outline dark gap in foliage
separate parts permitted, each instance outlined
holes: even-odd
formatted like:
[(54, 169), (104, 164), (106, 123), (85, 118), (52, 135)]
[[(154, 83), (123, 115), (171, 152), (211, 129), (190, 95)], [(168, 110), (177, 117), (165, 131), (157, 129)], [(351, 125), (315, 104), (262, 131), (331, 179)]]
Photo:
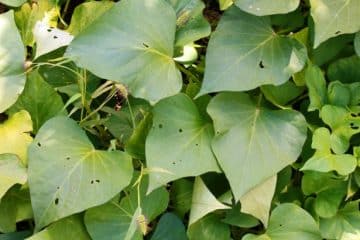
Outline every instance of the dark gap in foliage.
[(70, 2), (68, 6), (65, 5), (65, 3), (62, 7), (61, 14), (62, 15), (64, 20), (66, 23), (70, 23), (71, 19), (71, 18), (76, 7), (86, 1), (82, 0), (73, 0), (71, 1)]
[(0, 3), (0, 14), (6, 12), (8, 9), (6, 5), (5, 7), (5, 5)]
[(8, 115), (4, 113), (0, 113), (0, 123), (6, 122), (5, 121), (8, 119)]

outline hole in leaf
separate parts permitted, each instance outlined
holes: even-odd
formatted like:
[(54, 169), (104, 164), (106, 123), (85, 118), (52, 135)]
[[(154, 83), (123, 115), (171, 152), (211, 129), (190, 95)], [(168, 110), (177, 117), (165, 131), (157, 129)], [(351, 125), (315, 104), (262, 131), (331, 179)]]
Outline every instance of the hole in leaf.
[(59, 203), (59, 198), (56, 198), (54, 202), (55, 202), (55, 205), (58, 205)]
[(284, 225), (280, 224), (278, 225), (281, 227)]
[(178, 131), (179, 131), (180, 133), (184, 131), (180, 128)]
[(259, 62), (259, 66), (261, 69), (265, 68), (265, 67), (262, 60)]
[(173, 162), (171, 163), (174, 165), (177, 163)]
[(351, 128), (355, 130), (359, 129), (359, 126), (351, 126)]
[(147, 48), (150, 46), (148, 45), (144, 43), (143, 42), (143, 46)]
[(61, 187), (57, 187), (58, 191), (60, 188)]
[(70, 157), (66, 157), (66, 160), (70, 160)]
[(353, 113), (351, 113), (352, 118), (353, 117), (357, 117), (357, 115)]
[(98, 180), (94, 180), (98, 183), (100, 183), (100, 180), (96, 179)]
[(53, 36), (53, 39), (57, 39), (58, 37), (57, 36)]
[(194, 145), (199, 146), (199, 144), (197, 143)]
[(39, 142), (38, 141), (37, 146), (41, 147), (41, 143)]
[(91, 184), (95, 183), (93, 182), (95, 181), (91, 180)]
[(49, 28), (49, 29), (46, 30), (49, 32), (51, 32), (53, 30)]
[(336, 31), (335, 34), (337, 35), (341, 33), (341, 31)]
[(163, 126), (164, 125), (160, 124), (157, 126), (161, 129)]

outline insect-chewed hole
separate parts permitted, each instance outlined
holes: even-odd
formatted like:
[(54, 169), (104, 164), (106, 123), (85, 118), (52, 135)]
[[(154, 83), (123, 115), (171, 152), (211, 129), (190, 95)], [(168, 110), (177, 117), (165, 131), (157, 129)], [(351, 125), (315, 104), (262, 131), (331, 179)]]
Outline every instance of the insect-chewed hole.
[(91, 180), (91, 184), (95, 183), (93, 182), (95, 181)]
[(164, 125), (160, 124), (158, 126), (160, 129), (164, 127), (162, 126)]
[(337, 35), (341, 33), (341, 31), (336, 31), (335, 34)]
[(46, 30), (49, 32), (51, 32), (53, 30), (49, 28), (49, 29)]
[(56, 206), (57, 205), (59, 204), (59, 198), (56, 198), (54, 202)]
[(174, 165), (177, 163), (173, 162), (171, 163)]
[(98, 183), (100, 183), (100, 180), (96, 179), (98, 180), (94, 180)]
[(145, 44), (147, 43), (142, 43), (144, 47), (149, 48), (149, 45)]
[(42, 146), (40, 142), (38, 142), (37, 145), (39, 147), (41, 147)]
[(58, 190), (61, 188), (58, 186), (57, 189)]
[(352, 126), (350, 127), (354, 130), (358, 130), (359, 128), (359, 126)]
[(199, 146), (199, 144), (197, 143), (194, 145)]
[(262, 60), (259, 62), (259, 66), (261, 69), (265, 68), (265, 67)]
[(70, 157), (66, 157), (66, 160), (70, 160)]
[(182, 131), (183, 133), (183, 129), (179, 128), (181, 129), (177, 130), (181, 133)]
[(58, 37), (57, 36), (53, 36), (53, 39), (57, 39)]
[(357, 116), (355, 113), (351, 113), (352, 118), (353, 117), (357, 117)]

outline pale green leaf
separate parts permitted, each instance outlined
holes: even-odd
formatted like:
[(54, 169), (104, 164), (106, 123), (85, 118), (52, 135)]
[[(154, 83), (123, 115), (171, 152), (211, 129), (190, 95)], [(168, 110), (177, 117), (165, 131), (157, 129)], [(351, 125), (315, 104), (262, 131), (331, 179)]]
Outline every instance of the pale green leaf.
[(245, 194), (240, 198), (241, 206), (241, 212), (249, 214), (256, 217), (263, 223), (265, 227), (267, 227), (270, 210), (272, 199), (274, 195), (277, 180), (277, 176), (275, 175), (266, 180), (255, 187)]
[(298, 72), (304, 67), (307, 56), (306, 50), (303, 45), (293, 38), (278, 35), (271, 29), (270, 17), (257, 17), (244, 12), (236, 7), (233, 7), (226, 11), (210, 40), (207, 50), (205, 74), (204, 81), (199, 96), (209, 92), (226, 91), (241, 91), (253, 89), (259, 86), (267, 84), (278, 85), (285, 83), (294, 73)]
[(71, 22), (67, 30), (70, 33), (75, 36), (82, 32), (83, 31), (89, 26), (98, 18), (107, 12), (114, 4), (112, 1), (105, 1), (99, 2), (93, 1), (91, 2), (86, 2), (76, 7), (72, 15)]
[(188, 234), (189, 240), (231, 240), (230, 234), (230, 229), (228, 225), (222, 222), (218, 216), (214, 214), (208, 214), (208, 215), (191, 225), (188, 229)]
[(21, 92), (23, 91), (26, 79), (24, 70), (25, 56), (25, 51), (22, 42), (21, 37), (18, 31), (14, 21), (14, 13), (12, 10), (7, 12), (0, 15), (0, 40), (1, 44), (0, 49), (0, 113), (3, 112), (16, 102), (17, 99)]
[(26, 0), (1, 0), (0, 3), (4, 4), (11, 7), (17, 7), (21, 6), (25, 1), (26, 3)]
[(357, 165), (357, 158), (350, 154), (333, 154), (331, 151), (331, 136), (330, 131), (326, 128), (322, 127), (315, 130), (314, 134), (313, 132), (312, 148), (317, 150), (311, 158), (307, 160), (305, 164), (301, 169), (302, 171), (309, 170), (324, 172), (336, 171), (339, 175), (347, 175), (354, 171)]
[(81, 215), (75, 215), (70, 217), (66, 218), (54, 223), (40, 232), (35, 234), (31, 237), (30, 237), (25, 240), (62, 240), (64, 239), (89, 240), (91, 239), (87, 232), (83, 223)]
[(228, 179), (236, 200), (238, 200), (245, 194), (253, 188), (275, 174), (288, 165), (294, 162), (300, 154), (301, 150), (306, 138), (306, 122), (303, 116), (298, 112), (291, 110), (272, 110), (262, 106), (260, 96), (256, 103), (249, 95), (242, 93), (221, 93), (213, 98), (209, 104), (208, 111), (214, 122), (214, 126), (216, 134), (212, 144), (213, 150), (223, 171)]
[(327, 103), (327, 99), (326, 82), (325, 78), (320, 68), (317, 66), (309, 63), (309, 64), (306, 69), (305, 74), (305, 81), (309, 92), (310, 104), (308, 108), (308, 111), (320, 110), (323, 105)]
[(189, 221), (189, 225), (191, 225), (209, 213), (220, 209), (224, 209), (231, 208), (227, 206), (218, 201), (215, 197), (209, 190), (205, 184), (200, 177), (196, 177), (198, 178), (195, 178), (194, 188), (192, 197), (192, 201)]
[(277, 1), (269, 0), (235, 0), (235, 5), (242, 9), (242, 10), (252, 14), (260, 16), (267, 15), (279, 14), (283, 14), (294, 11), (299, 5), (300, 1), (298, 0), (275, 0)]
[(37, 230), (54, 221), (84, 210), (104, 203), (109, 200), (116, 194), (129, 184), (132, 177), (133, 168), (130, 156), (121, 151), (113, 151), (111, 152), (96, 150), (86, 135), (74, 120), (64, 117), (55, 117), (46, 122), (40, 129), (29, 149), (29, 183), (34, 214)]
[(42, 125), (49, 119), (59, 114), (64, 106), (62, 99), (53, 88), (44, 81), (37, 71), (29, 73), (27, 80), (24, 91), (20, 96), (16, 102), (8, 111), (12, 113), (22, 110), (26, 110), (30, 113), (33, 124), (33, 129), (35, 133), (37, 132)]
[(29, 133), (32, 131), (32, 122), (29, 113), (24, 110), (22, 110), (12, 115), (9, 119), (8, 119), (0, 125), (0, 135), (2, 139), (6, 139), (0, 146), (0, 154), (7, 153), (11, 153), (16, 154), (23, 164), (26, 165), (27, 161), (27, 151), (28, 147), (33, 140)]
[(178, 94), (178, 95), (165, 99), (156, 104), (153, 110), (153, 126), (146, 140), (146, 159), (150, 177), (149, 191), (154, 189), (171, 181), (188, 176), (197, 176), (210, 171), (219, 171), (215, 157), (211, 149), (211, 141), (214, 135), (211, 123), (200, 114), (195, 104), (189, 97), (184, 94)]
[(127, 86), (131, 94), (136, 97), (142, 98), (154, 103), (161, 99), (175, 94), (180, 91), (182, 83), (180, 72), (176, 68), (173, 56), (176, 26), (176, 15), (174, 10), (169, 4), (162, 0), (125, 0), (115, 3), (113, 7), (103, 15), (94, 21), (92, 25), (88, 27), (76, 37), (70, 45), (67, 50), (66, 56), (74, 60), (79, 66), (87, 69), (102, 78), (110, 79), (121, 83)]
[(310, 240), (320, 240), (322, 239), (317, 225), (313, 218), (305, 210), (294, 204), (286, 203), (280, 205), (273, 210), (270, 217), (269, 225), (265, 233), (265, 234), (259, 236), (251, 234), (245, 235), (244, 240)]
[(314, 21), (315, 25), (315, 31), (314, 48), (316, 48), (323, 42), (330, 38), (337, 36), (341, 34), (352, 33), (356, 32), (360, 30), (360, 2), (357, 0), (310, 0), (311, 6), (311, 15)]
[(10, 188), (11, 187), (16, 184), (24, 184), (27, 180), (27, 172), (25, 168), (21, 163), (19, 159), (16, 155), (12, 154), (0, 154), (0, 201), (1, 203), (1, 199)]
[(220, 9), (221, 10), (223, 11), (230, 7), (233, 3), (233, 0), (218, 0)]
[(177, 28), (176, 33), (176, 37), (175, 46), (183, 46), (190, 43), (205, 37), (209, 36), (211, 32), (210, 24), (206, 20), (203, 15), (203, 9), (205, 8), (205, 4), (199, 0), (167, 0), (173, 7), (175, 9), (177, 18), (176, 23)]

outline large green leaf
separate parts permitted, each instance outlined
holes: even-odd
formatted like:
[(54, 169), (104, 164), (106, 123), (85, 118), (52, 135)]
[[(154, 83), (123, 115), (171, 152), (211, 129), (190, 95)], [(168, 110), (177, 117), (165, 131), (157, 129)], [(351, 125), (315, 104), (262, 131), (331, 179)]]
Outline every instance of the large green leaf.
[(182, 83), (180, 73), (177, 69), (173, 58), (174, 45), (176, 26), (176, 17), (174, 9), (167, 3), (162, 0), (125, 0), (115, 4), (107, 13), (96, 19), (92, 25), (87, 28), (75, 38), (68, 48), (66, 56), (72, 58), (80, 66), (86, 68), (95, 74), (103, 78), (110, 79), (125, 84), (133, 96), (143, 98), (153, 103), (161, 99), (175, 94), (180, 91)]
[(214, 214), (208, 214), (208, 215), (198, 221), (190, 226), (189, 226), (188, 230), (188, 234), (189, 240), (231, 240), (230, 233), (230, 229), (228, 225), (222, 222), (218, 216)]
[(195, 180), (193, 193), (192, 197), (191, 210), (189, 220), (189, 225), (193, 224), (194, 223), (209, 213), (220, 209), (225, 209), (230, 208), (217, 200), (215, 196), (211, 193), (205, 184), (199, 176)]
[(191, 208), (193, 189), (193, 182), (188, 179), (180, 179), (176, 181), (175, 181), (171, 184), (170, 195), (172, 206), (174, 210), (179, 217), (183, 218), (184, 216)]
[(119, 151), (108, 152), (104, 151), (96, 150), (86, 135), (76, 123), (75, 121), (65, 117), (55, 117), (45, 123), (39, 131), (34, 141), (29, 148), (29, 183), (32, 203), (34, 211), (36, 226), (39, 229), (56, 220), (84, 210), (88, 208), (102, 204), (109, 200), (117, 193), (130, 183), (133, 171), (131, 159), (127, 154)]
[(360, 30), (360, 2), (357, 0), (310, 0), (311, 6), (311, 15), (314, 21), (315, 25), (315, 31), (314, 48), (318, 47), (321, 43), (332, 37), (337, 36), (341, 34), (352, 33), (356, 32)]
[(277, 173), (286, 166), (292, 163), (296, 160), (300, 153), (306, 137), (306, 122), (303, 116), (298, 112), (291, 110), (271, 110), (263, 106), (261, 100), (261, 95), (256, 102), (248, 95), (243, 93), (221, 93), (212, 99), (208, 107), (208, 111), (214, 122), (216, 134), (212, 144), (213, 150), (218, 160), (220, 165), (229, 181), (236, 200), (238, 200), (246, 193), (256, 186)]
[(35, 133), (37, 132), (42, 125), (44, 123), (49, 119), (59, 114), (64, 106), (63, 102), (61, 98), (53, 88), (44, 81), (37, 71), (34, 71), (29, 74), (23, 93), (20, 96), (15, 104), (10, 108), (10, 112), (16, 112), (21, 110), (25, 110), (30, 113), (33, 124), (33, 129)]
[(257, 186), (252, 189), (240, 198), (241, 206), (241, 212), (249, 214), (256, 217), (263, 223), (265, 227), (267, 227), (271, 205), (271, 204), (275, 191), (277, 177), (276, 175), (271, 177)]
[(28, 240), (61, 240), (66, 239), (87, 240), (91, 239), (87, 232), (83, 223), (81, 215), (75, 215), (70, 217), (63, 219), (49, 226), (49, 227), (27, 239)]
[(350, 57), (337, 60), (330, 65), (327, 71), (327, 74), (330, 81), (335, 81), (337, 80), (346, 83), (359, 82), (360, 76), (360, 57), (355, 55)]
[(214, 135), (211, 123), (201, 115), (193, 101), (186, 94), (178, 94), (178, 95), (165, 99), (156, 104), (153, 110), (153, 126), (146, 140), (146, 148), (147, 166), (150, 172), (150, 178), (149, 191), (176, 179), (189, 176), (197, 176), (210, 171), (219, 171), (215, 157), (211, 149), (211, 141)]
[(342, 175), (347, 175), (354, 171), (357, 165), (357, 161), (356, 157), (350, 154), (333, 154), (331, 151), (331, 142), (330, 138), (331, 136), (330, 131), (326, 128), (322, 127), (315, 130), (314, 134), (313, 132), (312, 148), (316, 149), (315, 154), (311, 158), (307, 160), (305, 164), (301, 169), (302, 171), (306, 170), (310, 170), (322, 172), (326, 172), (335, 171)]
[(324, 218), (320, 219), (320, 230), (323, 238), (331, 239), (352, 240), (359, 239), (357, 238), (345, 238), (346, 235), (354, 234), (358, 237), (360, 236), (359, 232), (360, 226), (360, 220), (359, 201), (353, 201), (345, 205), (345, 207), (338, 211), (337, 215), (331, 218)]
[(243, 240), (309, 240), (320, 240), (322, 239), (317, 225), (313, 218), (306, 211), (302, 209), (298, 206), (294, 204), (286, 203), (287, 204), (282, 204), (275, 208), (272, 213), (270, 218), (269, 225), (265, 234), (257, 236), (258, 235), (249, 234), (244, 237)]
[(0, 113), (3, 112), (16, 102), (16, 100), (24, 88), (25, 82), (24, 64), (25, 62), (25, 53), (21, 38), (14, 21), (14, 11), (10, 11), (0, 15), (0, 40), (1, 44), (0, 51)]
[(306, 50), (303, 45), (296, 40), (289, 37), (278, 35), (272, 30), (269, 17), (257, 17), (244, 12), (235, 7), (233, 7), (225, 12), (216, 30), (211, 37), (207, 50), (204, 82), (199, 95), (211, 92), (222, 91), (241, 91), (253, 89), (259, 86), (267, 84), (278, 85), (285, 83), (290, 77), (293, 74), (300, 71), (304, 66), (307, 57)]
[[(138, 196), (137, 188), (132, 188), (129, 194), (128, 194), (119, 202), (118, 198), (113, 199), (112, 201), (99, 207), (93, 208), (87, 211), (85, 217), (85, 224), (93, 240), (103, 240), (105, 235), (107, 239), (115, 240), (118, 239), (142, 240), (142, 236), (140, 226), (145, 226), (159, 215), (168, 207), (169, 195), (164, 187), (158, 188), (146, 196), (147, 182), (140, 184), (140, 196)], [(141, 214), (145, 219), (139, 219)], [(140, 206), (138, 205), (139, 201), (140, 198)]]
[(167, 239), (176, 240), (187, 240), (187, 237), (184, 225), (183, 224), (179, 218), (174, 214), (170, 213), (165, 213), (160, 219), (158, 223), (155, 231), (152, 237), (151, 236), (151, 240), (163, 240)]
[(24, 184), (27, 180), (27, 174), (26, 170), (16, 155), (12, 154), (0, 154), (0, 201), (1, 203), (1, 199), (7, 191), (11, 187), (16, 184)]
[(173, 7), (175, 9), (177, 17), (176, 26), (177, 26), (176, 35), (176, 41), (175, 46), (183, 46), (187, 44), (195, 41), (206, 36), (210, 35), (211, 31), (210, 24), (206, 20), (202, 14), (205, 7), (205, 5), (202, 1), (198, 0), (167, 0)]
[(260, 16), (266, 15), (281, 14), (287, 13), (295, 10), (298, 6), (300, 2), (299, 0), (275, 0), (277, 1), (269, 0), (235, 0), (235, 5), (236, 5), (244, 11), (245, 11), (252, 14)]
[(0, 135), (3, 140), (7, 139), (0, 144), (0, 154), (7, 153), (11, 153), (16, 154), (25, 166), (27, 162), (27, 153), (28, 147), (33, 140), (29, 133), (32, 131), (32, 123), (31, 118), (28, 112), (22, 110), (12, 115), (9, 119), (8, 119), (0, 125)]

